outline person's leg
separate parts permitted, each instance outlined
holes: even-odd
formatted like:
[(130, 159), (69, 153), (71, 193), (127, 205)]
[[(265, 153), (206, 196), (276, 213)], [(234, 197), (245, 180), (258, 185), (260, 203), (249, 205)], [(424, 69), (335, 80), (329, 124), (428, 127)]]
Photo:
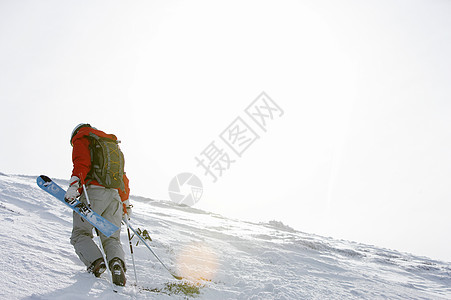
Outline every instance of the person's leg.
[[(106, 207), (102, 214), (102, 216), (120, 228), (123, 214), (123, 209), (119, 194), (116, 189), (106, 189), (106, 197), (110, 199), (109, 203)], [(125, 255), (120, 239), (120, 229), (108, 238), (101, 233), (101, 238), (102, 242), (107, 258), (109, 262), (115, 258), (119, 258), (124, 264), (124, 270), (125, 268)]]
[[(119, 230), (109, 237), (100, 234), (102, 242), (112, 274), (113, 283), (120, 286), (125, 286), (126, 282), (126, 278), (125, 274), (126, 270), (125, 263), (125, 254), (122, 247), (120, 239), (120, 230)], [(116, 189), (105, 189), (105, 199), (109, 199), (108, 205), (101, 215), (119, 227), (121, 227), (121, 223), (123, 212), (122, 202)]]
[(93, 236), (92, 231), (93, 226), (79, 215), (73, 211), (73, 228), (71, 238), (70, 240), (72, 245), (73, 245), (76, 253), (79, 257), (82, 262), (89, 268), (95, 261), (103, 257), (98, 247), (93, 240)]
[[(78, 214), (74, 213), (74, 227), (71, 239), (71, 242), (74, 246), (78, 255), (88, 268), (88, 272), (93, 265), (103, 261), (102, 254), (97, 246), (92, 239), (93, 237), (92, 231), (93, 226), (81, 218)], [(121, 200), (117, 190), (94, 186), (90, 186), (87, 190), (92, 209), (99, 214), (120, 228), (122, 219), (123, 210)], [(100, 236), (107, 260), (112, 271), (113, 278), (113, 282), (118, 285), (124, 286), (126, 281), (125, 274), (125, 254), (122, 247), (120, 239), (120, 229), (108, 238), (100, 232)], [(84, 192), (80, 199), (83, 203), (87, 203)], [(96, 276), (100, 275), (94, 270), (93, 272)]]

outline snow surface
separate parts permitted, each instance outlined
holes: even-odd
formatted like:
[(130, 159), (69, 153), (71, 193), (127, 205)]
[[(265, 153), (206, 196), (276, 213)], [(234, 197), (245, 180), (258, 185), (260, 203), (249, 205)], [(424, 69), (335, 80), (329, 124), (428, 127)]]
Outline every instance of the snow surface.
[[(317, 236), (297, 231), (277, 221), (258, 224), (229, 219), (192, 208), (178, 206), (172, 203), (133, 196), (134, 212), (131, 223), (136, 228), (147, 229), (152, 239), (150, 245), (169, 268), (188, 279), (178, 281), (172, 277), (142, 244), (136, 246), (137, 238), (133, 239), (138, 282), (135, 287), (132, 263), (125, 226), (122, 227), (121, 237), (127, 256), (127, 287), (118, 288), (118, 294), (112, 291), (106, 273), (99, 279), (87, 273), (84, 266), (79, 260), (69, 242), (72, 220), (71, 211), (36, 185), (36, 176), (6, 175), (0, 172), (0, 202), (1, 268), (0, 299), (191, 299), (433, 299), (451, 299), (451, 267), (449, 263), (367, 245)], [(54, 180), (63, 187), (67, 188), (67, 180)]]

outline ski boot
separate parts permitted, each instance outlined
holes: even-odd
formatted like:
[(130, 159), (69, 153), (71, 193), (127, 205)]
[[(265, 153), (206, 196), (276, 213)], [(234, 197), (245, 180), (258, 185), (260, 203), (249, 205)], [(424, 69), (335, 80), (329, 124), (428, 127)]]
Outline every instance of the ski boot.
[(109, 265), (112, 275), (112, 279), (114, 284), (120, 286), (125, 286), (126, 280), (125, 272), (125, 268), (124, 264), (122, 260), (116, 257), (111, 260)]
[(100, 276), (106, 269), (106, 265), (103, 259), (104, 258), (100, 258), (96, 260), (88, 267), (87, 271), (90, 273), (92, 273), (96, 276), (94, 277), (100, 277)]

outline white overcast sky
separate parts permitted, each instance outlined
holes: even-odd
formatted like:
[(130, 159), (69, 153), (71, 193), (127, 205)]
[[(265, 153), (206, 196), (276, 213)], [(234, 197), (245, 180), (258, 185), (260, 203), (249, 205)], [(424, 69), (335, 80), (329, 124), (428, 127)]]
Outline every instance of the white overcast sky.
[[(232, 217), (254, 221), (279, 220), (302, 231), (367, 243), (451, 261), (451, 98), (451, 2), (442, 0), (332, 1), (6, 1), (0, 2), (0, 99), (1, 103), (0, 134), (0, 172), (11, 174), (46, 175), (56, 178), (70, 178), (72, 165), (69, 141), (71, 130), (78, 123), (87, 122), (109, 133), (114, 133), (121, 139), (133, 195), (168, 200), (168, 184), (175, 175), (186, 171), (198, 175), (204, 186), (203, 196), (196, 207)], [(195, 161), (212, 141), (220, 145), (220, 135), (238, 116), (254, 127), (244, 110), (263, 90), (285, 113), (268, 124), (267, 131), (257, 131), (260, 137), (213, 183)]]

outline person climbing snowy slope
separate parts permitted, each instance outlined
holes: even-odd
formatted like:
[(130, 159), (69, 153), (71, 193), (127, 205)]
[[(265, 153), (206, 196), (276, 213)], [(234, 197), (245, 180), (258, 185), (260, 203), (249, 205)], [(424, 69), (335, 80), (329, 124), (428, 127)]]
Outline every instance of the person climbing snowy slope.
[[(119, 148), (116, 136), (96, 129), (89, 124), (83, 123), (76, 126), (72, 132), (71, 138), (73, 169), (69, 187), (65, 195), (66, 199), (71, 200), (80, 196), (80, 201), (86, 204), (90, 204), (93, 210), (120, 228), (122, 218), (126, 214), (129, 219), (131, 212), (131, 206), (129, 200), (129, 181), (124, 171), (124, 160), (123, 155)], [(73, 228), (70, 240), (79, 258), (87, 267), (88, 271), (98, 277), (105, 271), (106, 267), (101, 250), (93, 240), (93, 226), (87, 222), (78, 214), (73, 212)], [(126, 282), (126, 269), (123, 249), (120, 240), (120, 229), (108, 238), (100, 232), (100, 237), (107, 261), (112, 274), (113, 283), (120, 286), (124, 286)], [(83, 190), (85, 184), (89, 203)]]

